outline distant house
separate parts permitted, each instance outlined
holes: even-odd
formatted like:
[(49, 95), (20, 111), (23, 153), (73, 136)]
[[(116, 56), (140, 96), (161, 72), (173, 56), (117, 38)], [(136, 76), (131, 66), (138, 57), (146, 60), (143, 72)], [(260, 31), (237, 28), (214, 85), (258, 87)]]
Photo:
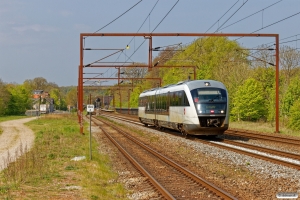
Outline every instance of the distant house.
[(44, 90), (34, 90), (33, 93), (33, 109), (38, 110), (42, 113), (54, 112), (54, 99), (52, 98), (50, 98), (50, 94), (47, 92), (42, 91)]
[(34, 90), (33, 93), (33, 98), (36, 99), (40, 98), (43, 93), (43, 90)]

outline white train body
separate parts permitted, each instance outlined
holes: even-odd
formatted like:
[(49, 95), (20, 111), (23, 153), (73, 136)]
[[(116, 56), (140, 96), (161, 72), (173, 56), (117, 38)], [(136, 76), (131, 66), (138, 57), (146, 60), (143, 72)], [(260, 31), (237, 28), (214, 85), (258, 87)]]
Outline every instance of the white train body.
[(176, 84), (144, 91), (139, 97), (139, 108), (138, 112), (139, 120), (146, 125), (153, 125), (161, 128), (163, 127), (178, 130), (184, 134), (197, 135), (216, 135), (223, 134), (226, 129), (227, 131), (229, 124), (229, 108), (228, 93), (226, 87), (220, 82), (212, 80), (196, 80), (192, 81), (180, 82)]

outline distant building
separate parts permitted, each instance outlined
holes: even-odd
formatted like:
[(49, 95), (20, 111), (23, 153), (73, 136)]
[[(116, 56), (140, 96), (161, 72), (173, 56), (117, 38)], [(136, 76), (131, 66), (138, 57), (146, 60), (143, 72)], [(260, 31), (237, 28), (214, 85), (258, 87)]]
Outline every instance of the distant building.
[(47, 92), (42, 91), (44, 90), (34, 90), (33, 93), (33, 109), (38, 110), (42, 113), (49, 113), (54, 112), (54, 99), (52, 98), (50, 98), (50, 94)]

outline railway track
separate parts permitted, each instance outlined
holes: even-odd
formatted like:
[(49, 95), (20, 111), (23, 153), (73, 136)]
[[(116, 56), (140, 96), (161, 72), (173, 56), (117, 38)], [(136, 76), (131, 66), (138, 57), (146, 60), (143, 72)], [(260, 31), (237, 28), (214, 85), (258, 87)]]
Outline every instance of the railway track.
[[(293, 145), (299, 147), (300, 145), (300, 139), (290, 138), (279, 136), (263, 134), (264, 133), (258, 133), (244, 130), (236, 129), (229, 129), (224, 133), (227, 135), (240, 137), (244, 138), (255, 139), (265, 140), (268, 141), (281, 143), (289, 145)], [(139, 120), (138, 119), (134, 117), (130, 117), (131, 122), (132, 121), (139, 122)], [(122, 117), (116, 117), (121, 120), (126, 120), (126, 118)], [(115, 115), (106, 115), (106, 116), (115, 117)], [(105, 114), (103, 115), (105, 116)]]
[[(102, 120), (93, 118), (93, 122), (101, 128), (105, 134), (132, 163), (141, 171), (158, 190), (161, 195), (166, 199), (234, 199), (236, 198), (206, 180), (202, 178), (156, 151), (117, 127)], [(110, 130), (112, 126), (114, 131)]]
[(270, 135), (259, 133), (252, 132), (239, 130), (234, 129), (230, 129), (225, 132), (226, 135), (228, 135), (241, 137), (253, 139), (257, 139), (269, 141), (282, 143), (290, 145), (293, 145), (300, 146), (300, 140), (298, 139), (294, 139), (278, 136)]
[(233, 145), (242, 147), (250, 149), (256, 150), (267, 153), (273, 154), (279, 156), (281, 156), (293, 159), (298, 160), (300, 161), (300, 155), (298, 154), (291, 153), (274, 149), (263, 147), (262, 147), (255, 145), (239, 142), (234, 141), (226, 139), (222, 139), (224, 140), (222, 142), (226, 144), (231, 144)]
[[(224, 139), (216, 141), (210, 141), (202, 139), (195, 139), (195, 140), (206, 144), (209, 145), (243, 154), (253, 157), (271, 162), (277, 164), (293, 168), (300, 170), (300, 155), (288, 152), (278, 150), (264, 147), (262, 147), (255, 145), (238, 142), (232, 140)], [(138, 125), (144, 125), (141, 123), (137, 122), (137, 120), (132, 121), (132, 119), (127, 119), (123, 117), (118, 117), (110, 115), (106, 115), (106, 116), (131, 123), (134, 123)], [(277, 140), (275, 141), (279, 142), (281, 141)], [(293, 146), (296, 143), (292, 143)], [(282, 137), (277, 137), (280, 138)], [(286, 140), (289, 141), (291, 140)]]
[[(255, 145), (243, 144), (239, 142), (235, 142), (226, 140), (225, 142), (221, 142), (209, 141), (201, 139), (196, 139), (199, 141), (205, 144), (207, 144), (213, 146), (231, 151), (233, 151), (237, 153), (246, 155), (260, 159), (288, 167), (294, 168), (298, 170), (300, 170), (300, 164), (296, 164), (300, 162), (300, 160), (298, 155), (287, 152), (280, 151), (263, 147), (260, 147)], [(286, 157), (293, 158), (297, 158), (297, 160), (294, 159), (292, 160), (285, 158)], [(228, 146), (223, 144), (234, 144), (234, 146)], [(268, 152), (268, 154), (267, 155), (261, 152)], [(239, 148), (241, 147), (245, 147), (245, 145), (247, 149)]]

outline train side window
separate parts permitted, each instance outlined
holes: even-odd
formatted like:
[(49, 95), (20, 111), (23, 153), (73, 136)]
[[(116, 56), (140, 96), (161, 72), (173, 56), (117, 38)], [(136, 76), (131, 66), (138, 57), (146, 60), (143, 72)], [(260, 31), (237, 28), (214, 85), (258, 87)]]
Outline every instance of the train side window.
[(167, 103), (166, 107), (167, 113), (169, 111), (170, 101), (170, 96), (171, 96), (170, 92), (168, 92), (167, 97)]
[(184, 92), (186, 91), (181, 92), (183, 93), (183, 106), (189, 106), (189, 104), (186, 93)]
[(183, 91), (179, 91), (178, 94), (178, 106), (183, 106), (184, 105), (183, 98)]
[(163, 109), (166, 110), (167, 110), (167, 93), (164, 93), (163, 96)]

